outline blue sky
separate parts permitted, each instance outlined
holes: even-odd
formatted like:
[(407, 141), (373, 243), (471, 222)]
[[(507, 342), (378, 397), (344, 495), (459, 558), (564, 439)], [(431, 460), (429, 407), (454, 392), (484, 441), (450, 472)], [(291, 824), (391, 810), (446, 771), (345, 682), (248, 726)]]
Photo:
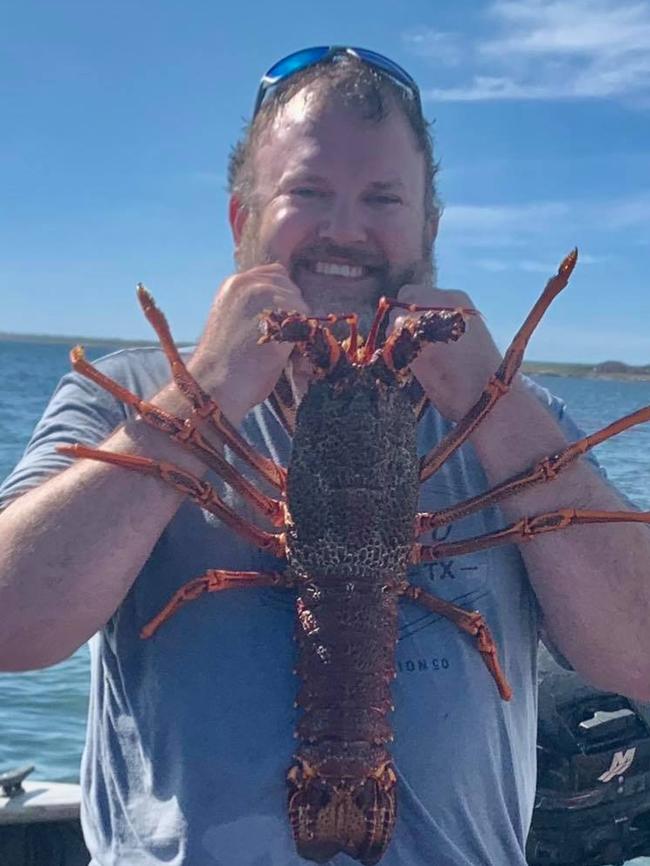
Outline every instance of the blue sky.
[(3, 118), (0, 151), (0, 331), (148, 338), (150, 333), (135, 301), (134, 283), (145, 281), (166, 312), (178, 339), (196, 339), (218, 284), (234, 269), (226, 214), (225, 169), (228, 152), (250, 112), (259, 76), (278, 58), (305, 45), (339, 43), (361, 45), (386, 53), (411, 71), (422, 87), (426, 116), (435, 121), (436, 149), (441, 162), (440, 191), (445, 207), (437, 251), (440, 286), (468, 291), (503, 349), (564, 254), (576, 244), (582, 256), (573, 279), (540, 326), (527, 356), (532, 359), (594, 361), (612, 358), (650, 364), (650, 0), (456, 0), (452, 2), (376, 0), (283, 3), (125, 0), (23, 0), (3, 3), (0, 33), (0, 98)]

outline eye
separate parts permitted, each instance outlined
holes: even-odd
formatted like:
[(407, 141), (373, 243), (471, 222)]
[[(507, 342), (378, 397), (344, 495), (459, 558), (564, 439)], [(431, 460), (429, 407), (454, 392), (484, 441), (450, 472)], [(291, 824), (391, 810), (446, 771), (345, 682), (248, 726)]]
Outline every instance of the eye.
[(323, 190), (312, 187), (300, 186), (302, 187), (297, 187), (291, 190), (291, 194), (294, 196), (305, 199), (323, 198), (326, 194)]
[(375, 205), (382, 206), (400, 204), (402, 199), (397, 195), (384, 193), (375, 193), (367, 196), (367, 200), (370, 204)]

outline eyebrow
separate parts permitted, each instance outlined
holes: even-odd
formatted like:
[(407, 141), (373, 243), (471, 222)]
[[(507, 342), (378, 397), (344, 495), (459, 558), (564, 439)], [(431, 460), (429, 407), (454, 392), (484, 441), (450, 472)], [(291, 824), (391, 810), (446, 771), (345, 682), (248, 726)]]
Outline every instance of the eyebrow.
[(293, 183), (297, 182), (304, 183), (319, 183), (326, 184), (327, 182), (326, 178), (315, 174), (305, 174), (298, 170), (299, 171), (287, 173), (281, 180), (281, 182), (286, 182)]
[[(302, 172), (298, 171), (293, 173), (288, 173), (285, 177), (281, 179), (281, 183), (311, 183), (328, 185), (329, 181), (325, 177), (312, 173), (303, 174)], [(403, 181), (397, 179), (382, 181), (373, 181), (367, 187), (374, 192), (384, 192), (394, 190), (403, 190), (404, 186)]]
[(400, 189), (404, 187), (404, 185), (401, 180), (395, 179), (397, 180), (383, 181), (374, 181), (369, 185), (371, 189), (379, 191), (384, 191), (394, 189)]

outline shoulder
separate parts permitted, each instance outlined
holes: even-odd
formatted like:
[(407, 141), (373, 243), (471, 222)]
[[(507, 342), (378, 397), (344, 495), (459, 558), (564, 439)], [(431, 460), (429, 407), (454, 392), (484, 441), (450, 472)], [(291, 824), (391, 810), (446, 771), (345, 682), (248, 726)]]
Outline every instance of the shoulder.
[[(158, 347), (138, 347), (119, 350), (99, 358), (92, 363), (103, 373), (131, 390), (139, 396), (147, 397), (155, 393), (171, 381), (172, 375), (170, 365), (162, 349)], [(194, 348), (182, 349), (182, 355), (189, 356)]]
[[(68, 466), (72, 458), (57, 452), (58, 445), (82, 442), (94, 446), (102, 441), (129, 416), (132, 411), (101, 386), (75, 371), (70, 371), (62, 377), (33, 433), (22, 458), (0, 487), (0, 506)], [(146, 347), (120, 350), (91, 362), (101, 373), (144, 399), (150, 398), (171, 380), (171, 373), (167, 359), (160, 348)]]

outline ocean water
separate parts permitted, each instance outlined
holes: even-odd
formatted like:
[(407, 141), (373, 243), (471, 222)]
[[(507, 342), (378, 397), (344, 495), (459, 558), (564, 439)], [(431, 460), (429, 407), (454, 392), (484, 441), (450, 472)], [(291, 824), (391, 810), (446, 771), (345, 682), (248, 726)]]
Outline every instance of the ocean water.
[[(88, 650), (83, 646), (70, 659), (45, 670), (16, 674), (0, 674), (0, 771), (32, 763), (36, 768), (31, 778), (78, 782), (80, 756), (84, 741), (88, 694)], [(69, 347), (57, 344), (0, 341), (0, 449), (0, 478), (6, 477), (21, 456), (33, 430), (59, 380), (70, 368)], [(88, 347), (87, 356), (91, 360), (114, 350), (114, 346)]]
[[(88, 654), (85, 646), (68, 660), (46, 670), (20, 674), (0, 674), (0, 770), (34, 762), (36, 769), (33, 777), (61, 781), (78, 781), (79, 763), (84, 739), (88, 684)], [(20, 457), (32, 430), (58, 380), (69, 369), (68, 350), (64, 345), (0, 341), (0, 478), (5, 477)], [(628, 382), (550, 377), (539, 377), (538, 381), (566, 401), (575, 420), (585, 431), (593, 431), (624, 415), (650, 403), (650, 382)], [(596, 454), (613, 482), (644, 510), (650, 510), (650, 423), (633, 429), (598, 447)], [(91, 359), (112, 350), (109, 346), (87, 350)], [(650, 866), (649, 859), (634, 861), (639, 865)]]

